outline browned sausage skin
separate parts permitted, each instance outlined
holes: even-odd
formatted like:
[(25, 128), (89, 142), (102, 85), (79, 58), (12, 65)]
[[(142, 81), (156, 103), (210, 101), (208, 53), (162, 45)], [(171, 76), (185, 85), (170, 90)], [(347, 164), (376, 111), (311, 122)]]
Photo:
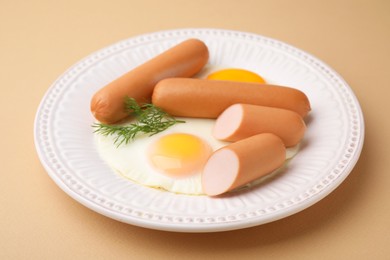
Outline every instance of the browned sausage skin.
[(175, 116), (209, 118), (216, 118), (229, 106), (237, 103), (241, 103), (281, 108), (294, 111), (304, 118), (310, 110), (310, 104), (306, 95), (298, 89), (288, 87), (264, 84), (241, 82), (186, 78), (170, 78), (160, 81), (155, 88), (152, 97), (152, 103), (163, 109), (170, 114)]
[(286, 152), (285, 146), (280, 138), (273, 134), (269, 133), (265, 133), (252, 136), (230, 144), (224, 147), (219, 149), (212, 154), (204, 167), (202, 174), (202, 188), (206, 195), (213, 196), (219, 195), (232, 190), (270, 173), (282, 166), (285, 160)]
[(197, 39), (190, 39), (180, 43), (141, 65), (121, 76), (98, 91), (93, 97), (91, 101), (91, 111), (95, 118), (101, 122), (109, 124), (117, 122), (129, 116), (124, 109), (124, 100), (126, 96), (132, 97), (139, 102), (149, 102), (155, 85), (161, 80), (165, 78), (176, 77), (191, 77), (200, 71), (208, 61), (209, 55), (207, 46), (201, 41)]

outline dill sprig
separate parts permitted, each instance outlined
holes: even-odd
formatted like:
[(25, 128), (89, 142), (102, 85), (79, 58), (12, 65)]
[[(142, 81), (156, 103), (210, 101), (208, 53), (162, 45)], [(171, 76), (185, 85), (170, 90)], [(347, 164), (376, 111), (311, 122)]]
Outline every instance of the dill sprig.
[(92, 125), (95, 129), (94, 133), (97, 133), (106, 136), (115, 135), (114, 144), (118, 147), (123, 144), (127, 144), (135, 138), (140, 133), (145, 133), (151, 136), (163, 131), (176, 123), (184, 123), (185, 121), (175, 119), (175, 118), (164, 111), (160, 108), (148, 103), (140, 105), (136, 102), (134, 98), (126, 97), (125, 100), (125, 108), (127, 112), (135, 117), (136, 121), (128, 125), (112, 125), (100, 123), (96, 123)]

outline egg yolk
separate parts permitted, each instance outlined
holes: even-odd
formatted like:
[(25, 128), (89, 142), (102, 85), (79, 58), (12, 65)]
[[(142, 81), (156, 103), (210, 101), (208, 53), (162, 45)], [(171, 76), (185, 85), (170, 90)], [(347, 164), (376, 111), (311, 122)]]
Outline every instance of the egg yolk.
[(233, 69), (225, 69), (217, 71), (212, 73), (207, 76), (207, 79), (216, 80), (227, 80), (231, 81), (250, 82), (261, 83), (265, 83), (265, 81), (262, 77), (257, 74), (247, 70), (241, 69), (235, 69), (231, 68)]
[(177, 177), (175, 178), (185, 177), (199, 172), (212, 152), (211, 147), (202, 140), (194, 135), (181, 133), (179, 134), (169, 134), (162, 137), (152, 144), (148, 152), (148, 157), (152, 166), (160, 172), (171, 177)]

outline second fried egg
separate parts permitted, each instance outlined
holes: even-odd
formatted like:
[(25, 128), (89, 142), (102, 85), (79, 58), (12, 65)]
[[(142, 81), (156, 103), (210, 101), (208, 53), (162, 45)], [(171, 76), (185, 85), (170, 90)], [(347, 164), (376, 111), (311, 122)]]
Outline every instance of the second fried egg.
[(212, 80), (221, 80), (236, 81), (243, 82), (262, 83), (266, 83), (264, 79), (259, 75), (251, 71), (245, 70), (246, 69), (230, 68), (227, 68), (215, 71), (207, 76), (207, 79)]

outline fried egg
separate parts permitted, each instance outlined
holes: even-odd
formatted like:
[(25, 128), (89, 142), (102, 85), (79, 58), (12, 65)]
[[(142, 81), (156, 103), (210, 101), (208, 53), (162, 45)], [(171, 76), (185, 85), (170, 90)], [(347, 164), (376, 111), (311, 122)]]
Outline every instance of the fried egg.
[(206, 78), (212, 80), (224, 80), (235, 81), (246, 82), (261, 83), (265, 83), (265, 80), (259, 75), (253, 72), (246, 70), (242, 69), (230, 68), (225, 68), (227, 69), (223, 69), (215, 71), (209, 74)]
[(204, 164), (212, 152), (228, 144), (227, 142), (220, 141), (216, 139), (211, 135), (215, 120), (209, 119), (185, 118), (179, 118), (187, 122), (177, 124), (159, 133), (152, 136), (144, 135), (139, 135), (130, 143), (117, 147), (114, 143), (114, 136), (108, 136), (96, 135), (96, 139), (98, 150), (102, 158), (117, 172), (123, 176), (139, 184), (172, 192), (196, 195), (203, 194), (201, 183), (201, 172)]
[[(201, 180), (201, 172), (206, 161), (212, 152), (230, 143), (229, 142), (219, 141), (212, 136), (212, 130), (215, 120), (211, 119), (185, 118), (177, 118), (186, 122), (180, 123), (152, 136), (146, 135), (140, 135), (128, 144), (117, 147), (114, 143), (115, 136), (111, 136), (95, 135), (98, 150), (103, 160), (115, 171), (124, 177), (141, 185), (181, 194), (196, 195), (203, 195)], [(298, 147), (294, 147), (287, 149), (286, 159), (290, 158), (296, 154)]]

